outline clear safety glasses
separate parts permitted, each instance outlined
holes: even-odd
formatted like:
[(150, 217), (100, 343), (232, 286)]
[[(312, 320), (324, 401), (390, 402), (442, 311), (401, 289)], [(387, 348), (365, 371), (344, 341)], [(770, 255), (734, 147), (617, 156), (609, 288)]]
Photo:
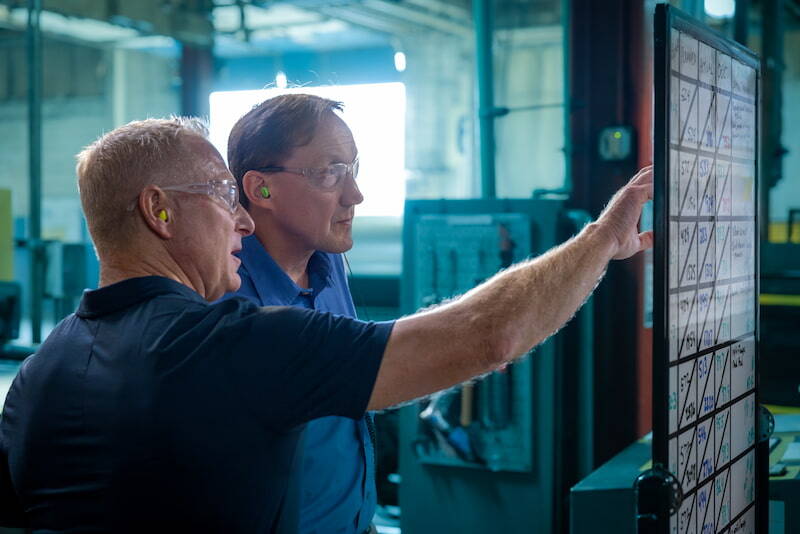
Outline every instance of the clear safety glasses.
[(212, 180), (202, 183), (194, 183), (160, 187), (163, 190), (184, 192), (188, 193), (203, 194), (220, 199), (228, 208), (232, 214), (235, 212), (239, 204), (239, 191), (235, 180), (224, 179), (226, 180)]
[(348, 164), (342, 163), (336, 163), (320, 168), (301, 168), (278, 166), (269, 166), (252, 169), (259, 172), (272, 173), (285, 172), (304, 176), (309, 179), (312, 185), (321, 189), (334, 189), (347, 177), (357, 178), (359, 167), (359, 161), (357, 157), (353, 162)]

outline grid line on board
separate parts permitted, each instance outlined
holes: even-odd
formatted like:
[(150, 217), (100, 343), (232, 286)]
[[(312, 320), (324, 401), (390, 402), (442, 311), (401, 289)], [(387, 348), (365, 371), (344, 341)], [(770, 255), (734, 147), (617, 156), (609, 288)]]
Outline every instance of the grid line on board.
[(711, 85), (701, 80), (695, 79), (680, 72), (675, 70), (671, 70), (671, 74), (680, 80), (685, 82), (694, 84), (700, 87), (710, 90), (714, 90), (725, 96), (735, 99), (748, 104), (755, 104), (754, 100), (746, 96), (723, 89)]

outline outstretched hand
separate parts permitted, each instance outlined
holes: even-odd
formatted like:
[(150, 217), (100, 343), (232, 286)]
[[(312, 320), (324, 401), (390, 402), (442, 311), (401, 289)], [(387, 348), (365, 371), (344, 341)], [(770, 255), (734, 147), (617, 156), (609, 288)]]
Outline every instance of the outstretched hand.
[(653, 246), (653, 231), (639, 233), (638, 224), (644, 204), (653, 198), (653, 165), (641, 169), (631, 180), (614, 195), (596, 222), (599, 227), (613, 235), (617, 243), (617, 250), (612, 259), (624, 259)]

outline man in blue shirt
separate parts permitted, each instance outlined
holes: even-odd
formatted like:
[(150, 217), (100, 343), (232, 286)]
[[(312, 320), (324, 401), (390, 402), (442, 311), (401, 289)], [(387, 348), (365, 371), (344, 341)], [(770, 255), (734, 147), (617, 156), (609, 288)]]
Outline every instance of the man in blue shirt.
[[(275, 305), (297, 306), (356, 317), (341, 254), (352, 247), (351, 229), (354, 206), (364, 200), (355, 181), (357, 170), (357, 150), (350, 130), (335, 112), (341, 110), (341, 103), (306, 94), (288, 94), (267, 100), (240, 118), (231, 131), (228, 146), (229, 164), (243, 194), (241, 200), (255, 222), (255, 234), (243, 239), (239, 274), (243, 282), (236, 295), (245, 296), (260, 306)], [(301, 468), (294, 472), (300, 489), (300, 533), (305, 534), (360, 534), (368, 531), (376, 506), (374, 432), (370, 414), (359, 420), (335, 416), (311, 421), (306, 427)], [(310, 176), (315, 170), (332, 168), (330, 178)]]
[(36, 532), (176, 532), (297, 533), (297, 516), (289, 481), (305, 422), (335, 415), (361, 420), (366, 410), (383, 409), (460, 383), (520, 357), (563, 325), (593, 290), (611, 259), (624, 259), (652, 244), (652, 234), (636, 230), (642, 206), (652, 195), (652, 173), (644, 169), (612, 199), (602, 215), (572, 239), (540, 257), (515, 265), (451, 302), (389, 323), (367, 323), (346, 317), (292, 307), (261, 308), (241, 298), (207, 304), (240, 287), (238, 252), (242, 239), (253, 232), (253, 221), (239, 204), (238, 186), (196, 121), (151, 119), (128, 124), (101, 137), (79, 156), (78, 177), (81, 201), (100, 262), (100, 289), (86, 292), (76, 313), (61, 321), (35, 354), (24, 362), (7, 396), (0, 425), (0, 496), (0, 525), (22, 520)]

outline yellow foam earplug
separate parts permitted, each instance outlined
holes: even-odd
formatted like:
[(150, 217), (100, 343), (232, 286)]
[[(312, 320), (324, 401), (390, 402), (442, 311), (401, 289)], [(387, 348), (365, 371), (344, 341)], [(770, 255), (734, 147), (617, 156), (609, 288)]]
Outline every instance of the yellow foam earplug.
[(159, 219), (160, 219), (165, 222), (168, 220), (167, 211), (162, 209), (158, 214)]

